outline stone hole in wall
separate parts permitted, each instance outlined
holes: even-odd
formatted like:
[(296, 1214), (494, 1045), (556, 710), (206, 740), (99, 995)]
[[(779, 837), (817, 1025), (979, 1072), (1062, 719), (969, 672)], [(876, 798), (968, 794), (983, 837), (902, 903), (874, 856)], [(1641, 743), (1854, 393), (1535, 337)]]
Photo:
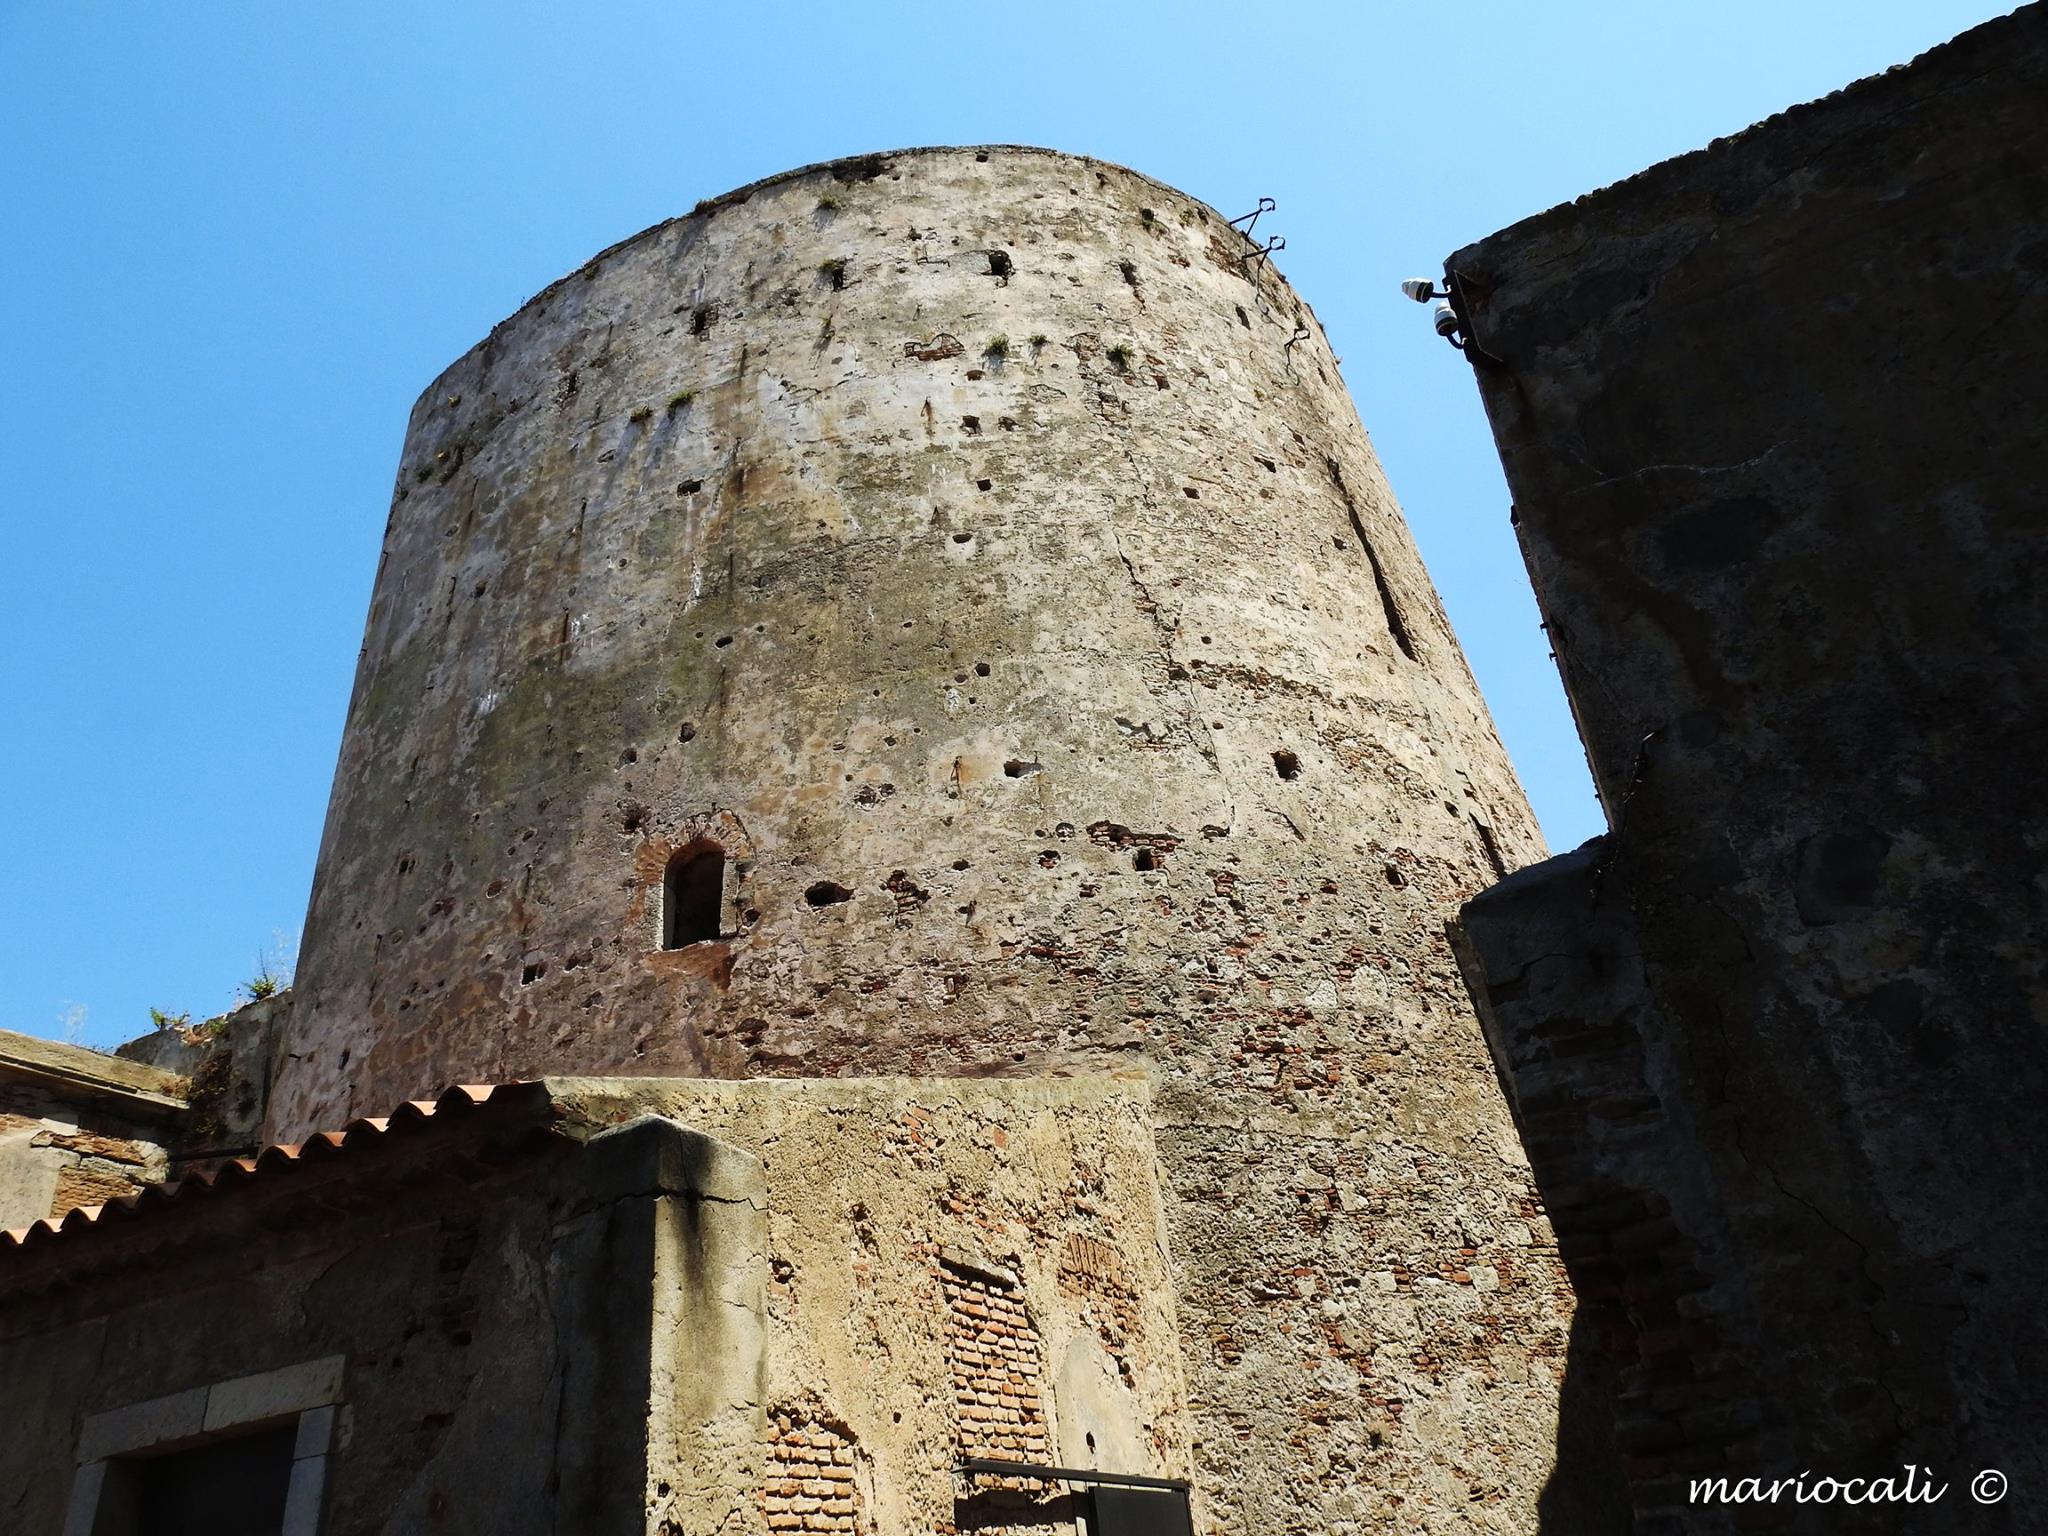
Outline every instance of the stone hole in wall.
[(672, 854), (664, 870), (661, 933), (661, 948), (673, 950), (720, 937), (724, 894), (725, 853), (717, 843), (699, 839)]
[(1498, 879), (1505, 879), (1509, 871), (1495, 835), (1489, 825), (1474, 816), (1469, 819), (1479, 838), (1483, 852)]
[(815, 909), (846, 902), (852, 899), (854, 892), (848, 888), (833, 881), (825, 880), (813, 883), (805, 890), (804, 897), (807, 904)]
[(1013, 262), (1007, 251), (999, 249), (992, 249), (986, 252), (988, 263), (988, 274), (998, 279), (1000, 283), (1006, 285), (1014, 270)]
[(708, 334), (717, 317), (715, 305), (701, 305), (693, 311), (690, 326), (690, 335), (700, 337)]
[(1297, 753), (1287, 749), (1273, 751), (1272, 759), (1276, 773), (1281, 779), (1292, 781), (1299, 777), (1301, 770), (1300, 762)]

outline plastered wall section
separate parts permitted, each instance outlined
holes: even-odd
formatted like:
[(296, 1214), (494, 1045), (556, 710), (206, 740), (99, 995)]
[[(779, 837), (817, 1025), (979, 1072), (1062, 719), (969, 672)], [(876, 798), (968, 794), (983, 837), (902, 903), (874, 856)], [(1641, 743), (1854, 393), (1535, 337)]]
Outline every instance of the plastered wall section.
[(175, 1072), (127, 1062), (76, 1045), (0, 1030), (0, 1230), (15, 1229), (77, 1207), (95, 1205), (164, 1179), (187, 1105), (187, 1084)]
[(98, 1204), (162, 1179), (168, 1166), (161, 1121), (140, 1123), (134, 1118), (82, 1105), (44, 1087), (21, 1083), (0, 1083), (0, 1228), (17, 1228), (78, 1206)]
[[(936, 1533), (988, 1527), (991, 1509), (1026, 1525), (1072, 1514), (1065, 1487), (956, 1477), (953, 1463), (964, 1454), (1173, 1478), (1191, 1474), (1191, 1430), (1146, 1088), (1142, 1081), (584, 1082), (557, 1086), (577, 1125), (599, 1126), (648, 1112), (679, 1121), (760, 1160), (767, 1192), (765, 1371), (757, 1442), (748, 1456), (749, 1518), (766, 1531)], [(1198, 1530), (1220, 1528), (1198, 1490)], [(679, 1381), (694, 1367), (684, 1353), (673, 1364)]]
[(367, 1146), (0, 1255), (0, 1363), (23, 1431), (0, 1447), (12, 1529), (60, 1531), (101, 1415), (163, 1418), (152, 1454), (202, 1442), (206, 1427), (175, 1412), (219, 1384), (326, 1361), (341, 1374), (319, 1529), (329, 1536), (442, 1529), (547, 1533), (934, 1532), (1072, 1520), (1071, 1491), (1036, 1479), (959, 1477), (963, 1454), (1184, 1478), (1193, 1447), (1143, 1083), (725, 1083), (559, 1080), (525, 1121), (417, 1134), (411, 1144)]

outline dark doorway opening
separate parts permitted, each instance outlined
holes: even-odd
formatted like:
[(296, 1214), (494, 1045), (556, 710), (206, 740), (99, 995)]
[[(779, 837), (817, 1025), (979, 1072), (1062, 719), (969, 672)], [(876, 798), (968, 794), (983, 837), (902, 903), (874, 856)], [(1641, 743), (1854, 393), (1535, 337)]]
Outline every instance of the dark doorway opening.
[(281, 1427), (135, 1462), (135, 1531), (138, 1536), (277, 1536), (283, 1529), (297, 1428), (296, 1420)]

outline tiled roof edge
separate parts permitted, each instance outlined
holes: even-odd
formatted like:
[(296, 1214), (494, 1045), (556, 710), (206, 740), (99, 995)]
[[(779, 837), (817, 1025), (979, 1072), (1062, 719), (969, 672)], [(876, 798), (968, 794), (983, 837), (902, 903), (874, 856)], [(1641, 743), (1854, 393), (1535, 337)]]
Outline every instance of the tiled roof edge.
[(177, 1203), (226, 1194), (258, 1180), (267, 1184), (297, 1169), (321, 1164), (365, 1146), (471, 1123), (479, 1112), (510, 1120), (552, 1104), (552, 1092), (540, 1081), (517, 1081), (503, 1084), (452, 1086), (434, 1098), (403, 1103), (387, 1117), (357, 1119), (338, 1131), (318, 1132), (302, 1143), (268, 1145), (252, 1156), (233, 1159), (213, 1170), (149, 1186), (102, 1204), (78, 1207), (63, 1214), (0, 1233), (0, 1264), (27, 1250), (42, 1251), (49, 1243)]

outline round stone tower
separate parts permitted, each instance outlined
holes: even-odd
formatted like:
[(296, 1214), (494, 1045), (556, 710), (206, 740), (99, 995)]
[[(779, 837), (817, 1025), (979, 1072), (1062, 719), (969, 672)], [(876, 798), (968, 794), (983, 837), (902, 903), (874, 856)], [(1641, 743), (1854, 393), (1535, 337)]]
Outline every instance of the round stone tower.
[(1459, 900), (1543, 852), (1534, 823), (1313, 316), (1248, 239), (1205, 205), (1123, 168), (1035, 149), (917, 150), (810, 167), (728, 194), (606, 252), (529, 303), (425, 392), (409, 428), (305, 931), (290, 1052), (275, 1092), (272, 1130), (292, 1137), (448, 1083), (546, 1075), (1149, 1075), (1197, 1423), (1200, 1496), (1217, 1530), (1309, 1532), (1414, 1520), (1435, 1531), (1524, 1525), (1547, 1466), (1567, 1310), (1518, 1145), (1441, 929)]

